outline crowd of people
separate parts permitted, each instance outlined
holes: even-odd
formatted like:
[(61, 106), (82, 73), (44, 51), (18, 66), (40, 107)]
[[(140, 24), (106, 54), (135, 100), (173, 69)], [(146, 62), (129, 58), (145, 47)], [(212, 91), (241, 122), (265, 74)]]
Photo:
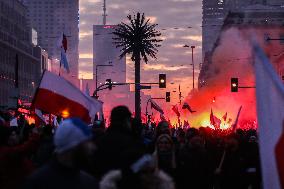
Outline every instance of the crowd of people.
[(123, 189), (127, 188), (148, 189), (248, 189), (261, 188), (261, 178), (257, 130), (214, 130), (210, 128), (201, 127), (197, 129), (193, 128), (171, 128), (168, 122), (162, 121), (157, 124), (144, 124), (132, 117), (131, 113), (126, 106), (118, 106), (111, 111), (110, 124), (106, 127), (104, 122), (96, 120), (90, 127), (76, 117), (63, 120), (58, 127), (47, 125), (39, 127), (28, 124), (21, 118), (17, 127), (6, 126), (5, 121), (0, 120), (0, 189), (13, 189), (20, 188), (35, 189), (44, 188), (48, 189), (77, 188)]

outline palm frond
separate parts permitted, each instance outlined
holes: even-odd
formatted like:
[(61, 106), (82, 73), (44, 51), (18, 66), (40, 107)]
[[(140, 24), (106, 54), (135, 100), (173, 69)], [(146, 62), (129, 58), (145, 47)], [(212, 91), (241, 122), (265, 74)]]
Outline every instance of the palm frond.
[(156, 55), (160, 46), (161, 39), (156, 39), (162, 34), (158, 31), (156, 29), (157, 24), (151, 24), (150, 19), (146, 19), (145, 15), (138, 12), (136, 15), (128, 15), (127, 17), (130, 24), (123, 23), (123, 22), (118, 25), (113, 33), (116, 36), (113, 38), (115, 46), (121, 50), (120, 58), (124, 57), (127, 54), (132, 54), (131, 59), (133, 61), (139, 57), (135, 57), (136, 53), (140, 57), (147, 63), (148, 61), (148, 57), (155, 58), (156, 60)]

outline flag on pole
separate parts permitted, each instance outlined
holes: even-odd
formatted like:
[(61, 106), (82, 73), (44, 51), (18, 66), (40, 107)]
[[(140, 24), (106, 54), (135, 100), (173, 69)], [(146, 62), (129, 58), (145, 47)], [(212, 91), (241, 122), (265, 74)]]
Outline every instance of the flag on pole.
[(210, 120), (210, 124), (212, 125), (216, 128), (220, 128), (221, 120), (213, 114), (213, 111), (211, 107)]
[(183, 127), (185, 128), (189, 128), (190, 126), (189, 122), (186, 120), (184, 120), (184, 124)]
[(70, 73), (68, 60), (67, 59), (66, 53), (64, 49), (65, 48), (61, 48), (61, 56), (60, 65), (64, 65), (62, 66), (66, 69), (67, 73)]
[(58, 48), (60, 48), (61, 53), (60, 64), (60, 68), (61, 70), (61, 66), (62, 64), (65, 69), (66, 69), (67, 73), (70, 73), (68, 61), (66, 53), (67, 51), (67, 44), (68, 44), (66, 35), (62, 32), (60, 35), (60, 37), (58, 41), (58, 45), (57, 43)]
[(237, 127), (239, 118), (242, 108), (242, 106), (240, 106), (238, 112), (236, 119), (233, 125), (232, 126), (232, 130), (235, 131)]
[(227, 118), (227, 112), (226, 112), (223, 117), (222, 117), (225, 122)]
[(61, 48), (63, 48), (66, 53), (67, 49), (67, 38), (65, 34), (63, 32), (62, 39), (62, 44)]
[(282, 82), (276, 73), (273, 67), (261, 48), (254, 43), (255, 64), (256, 86), (257, 108), (259, 131), (259, 142), (262, 170), (263, 189), (279, 189), (284, 188), (284, 137), (283, 133), (284, 109), (284, 86)]
[(180, 113), (178, 109), (178, 106), (176, 105), (172, 107), (172, 109), (176, 114), (179, 118), (180, 117)]
[(33, 107), (42, 111), (67, 118), (70, 117), (77, 117), (83, 119), (87, 123), (94, 119), (95, 115), (99, 112), (101, 112), (102, 104), (98, 101), (90, 97), (88, 97), (72, 84), (63, 78), (52, 73), (48, 71), (45, 71), (42, 78), (41, 82), (38, 88), (35, 96), (33, 100)]
[(150, 99), (151, 107), (152, 108), (153, 108), (159, 112), (161, 113), (159, 114), (164, 114), (164, 112), (160, 106), (152, 99)]
[(192, 110), (188, 103), (186, 102), (185, 101), (182, 107), (182, 109), (188, 109), (190, 113), (193, 113), (197, 111)]

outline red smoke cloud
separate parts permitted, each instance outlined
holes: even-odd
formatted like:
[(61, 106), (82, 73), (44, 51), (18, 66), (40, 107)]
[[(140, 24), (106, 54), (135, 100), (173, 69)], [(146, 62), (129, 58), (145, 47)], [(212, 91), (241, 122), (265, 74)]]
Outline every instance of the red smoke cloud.
[[(251, 38), (255, 38), (264, 49), (274, 66), (279, 69), (279, 65), (283, 65), (282, 58), (280, 57), (275, 58), (276, 55), (281, 56), (281, 50), (283, 53), (283, 46), (279, 45), (279, 41), (274, 43), (265, 41), (265, 35), (269, 34), (269, 36), (277, 38), (282, 33), (284, 33), (283, 30), (276, 27), (270, 28), (266, 28), (260, 27), (256, 28), (250, 27), (252, 28), (231, 28), (222, 32), (220, 39), (219, 44), (215, 49), (212, 57), (212, 61), (206, 74), (209, 78), (206, 82), (206, 86), (196, 91), (189, 94), (185, 101), (189, 103), (192, 108), (198, 112), (193, 114), (185, 113), (182, 114), (182, 119), (188, 119), (193, 127), (210, 126), (209, 118), (211, 107), (215, 115), (221, 119), (224, 114), (228, 111), (228, 118), (235, 120), (239, 107), (243, 105), (239, 120), (239, 127), (245, 127), (244, 123), (248, 122), (256, 124), (256, 106), (255, 89), (241, 89), (236, 93), (232, 93), (230, 87), (230, 81), (233, 76), (239, 78), (239, 86), (255, 86), (253, 65), (254, 61), (250, 43)], [(224, 126), (222, 127), (228, 127), (229, 125)]]

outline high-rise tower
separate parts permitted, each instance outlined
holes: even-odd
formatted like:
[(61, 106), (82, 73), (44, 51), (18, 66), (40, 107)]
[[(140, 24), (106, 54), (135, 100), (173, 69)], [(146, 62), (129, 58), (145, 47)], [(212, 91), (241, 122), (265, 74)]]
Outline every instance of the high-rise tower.
[(60, 43), (59, 39), (63, 32), (67, 37), (68, 45), (67, 56), (69, 64), (70, 69), (70, 73), (64, 77), (71, 81), (78, 78), (78, 64), (79, 54), (78, 50), (79, 38), (79, 0), (22, 0), (28, 9), (28, 16), (31, 27), (35, 28), (38, 33), (38, 44), (47, 50), (49, 54), (50, 58), (56, 59), (60, 59), (60, 48), (58, 44)]

